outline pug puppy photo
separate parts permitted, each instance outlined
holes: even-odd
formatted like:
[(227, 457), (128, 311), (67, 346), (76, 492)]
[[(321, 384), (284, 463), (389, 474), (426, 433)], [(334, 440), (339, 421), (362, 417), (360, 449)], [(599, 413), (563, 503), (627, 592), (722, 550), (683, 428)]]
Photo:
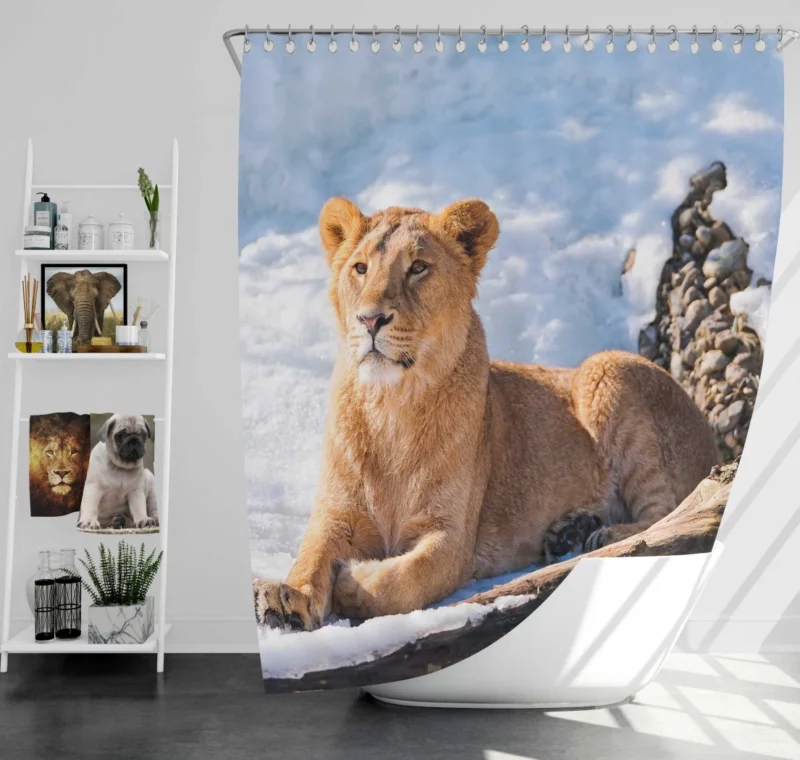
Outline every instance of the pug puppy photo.
[(154, 474), (145, 464), (146, 459), (152, 460), (153, 426), (141, 415), (120, 415), (114, 414), (104, 422), (97, 435), (98, 440), (91, 452), (77, 527), (82, 530), (121, 529), (153, 529), (159, 526), (158, 509)]

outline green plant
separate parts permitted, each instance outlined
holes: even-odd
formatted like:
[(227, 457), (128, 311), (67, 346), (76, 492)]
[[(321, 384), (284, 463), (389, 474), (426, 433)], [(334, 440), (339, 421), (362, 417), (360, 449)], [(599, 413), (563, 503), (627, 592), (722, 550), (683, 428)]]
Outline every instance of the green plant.
[[(101, 543), (99, 549), (99, 568), (87, 549), (85, 550), (86, 560), (78, 558), (89, 576), (91, 583), (81, 577), (81, 583), (96, 606), (122, 606), (144, 604), (147, 593), (155, 578), (163, 557), (163, 550), (155, 557), (155, 549), (146, 555), (144, 542), (138, 551), (121, 539), (118, 545), (116, 559), (111, 551)], [(76, 577), (81, 576), (74, 571), (65, 571)]]
[(158, 184), (154, 187), (152, 183), (144, 169), (140, 167), (138, 170), (138, 185), (149, 214), (150, 244), (150, 248), (155, 248), (157, 242), (158, 220), (159, 202), (160, 204)]

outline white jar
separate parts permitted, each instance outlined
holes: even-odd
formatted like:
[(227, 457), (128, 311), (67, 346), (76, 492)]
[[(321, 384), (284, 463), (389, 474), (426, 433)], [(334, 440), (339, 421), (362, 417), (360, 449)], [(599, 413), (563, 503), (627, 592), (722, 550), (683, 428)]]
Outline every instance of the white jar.
[(79, 242), (79, 250), (99, 250), (103, 248), (103, 225), (96, 220), (93, 216), (89, 216), (80, 223), (78, 232)]
[(134, 224), (121, 213), (117, 219), (109, 223), (109, 250), (134, 250)]

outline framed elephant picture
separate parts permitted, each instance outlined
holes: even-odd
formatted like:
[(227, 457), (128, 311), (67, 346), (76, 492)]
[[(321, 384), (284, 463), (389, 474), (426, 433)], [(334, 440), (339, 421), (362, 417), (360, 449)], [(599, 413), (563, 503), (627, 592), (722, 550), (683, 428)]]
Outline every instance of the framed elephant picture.
[(42, 264), (41, 271), (41, 314), (44, 329), (56, 331), (65, 325), (72, 331), (75, 345), (90, 344), (93, 337), (106, 336), (114, 339), (116, 326), (127, 324), (127, 264), (90, 265), (60, 264)]

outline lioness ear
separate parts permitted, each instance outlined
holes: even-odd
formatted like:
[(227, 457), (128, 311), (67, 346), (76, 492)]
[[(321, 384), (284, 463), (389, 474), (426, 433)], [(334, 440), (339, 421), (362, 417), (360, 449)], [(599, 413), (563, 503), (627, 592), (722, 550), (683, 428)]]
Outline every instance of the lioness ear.
[(340, 197), (334, 197), (327, 201), (320, 212), (319, 225), (322, 242), (327, 254), (327, 260), (330, 265), (336, 252), (347, 239), (360, 238), (366, 225), (366, 219), (356, 205), (346, 198)]
[(471, 260), (474, 274), (479, 274), (486, 260), (486, 256), (497, 240), (499, 233), (499, 225), (496, 217), (487, 204), (479, 199), (470, 199), (457, 202), (449, 206), (437, 216), (446, 234), (459, 243)]

